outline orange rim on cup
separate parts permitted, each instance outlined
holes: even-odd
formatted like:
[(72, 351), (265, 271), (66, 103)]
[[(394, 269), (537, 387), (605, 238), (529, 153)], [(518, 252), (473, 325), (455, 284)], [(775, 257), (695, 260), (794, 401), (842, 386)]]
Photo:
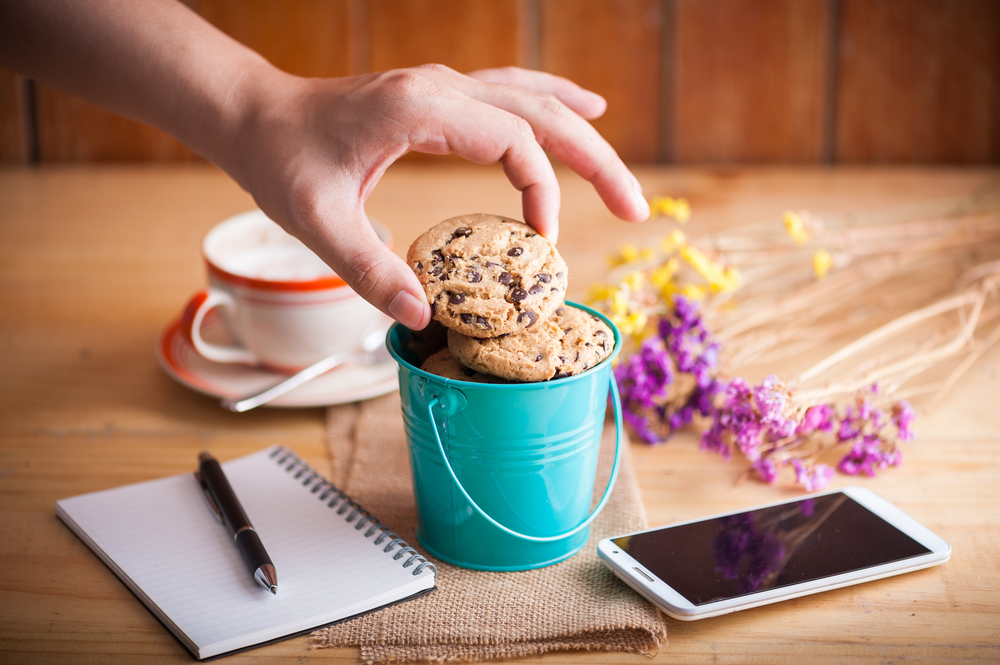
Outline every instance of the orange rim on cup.
[[(355, 349), (366, 335), (387, 324), (388, 318), (356, 293), (312, 252), (260, 211), (255, 210), (229, 218), (211, 229), (202, 243), (202, 252), (207, 268), (209, 286), (195, 294), (186, 305), (181, 321), (183, 333), (200, 355), (214, 362), (250, 364), (286, 372), (296, 371), (334, 353)], [(205, 314), (216, 308), (233, 343), (227, 344), (206, 341), (200, 333)], [(387, 246), (392, 247), (392, 236), (384, 226), (372, 221), (373, 230)]]

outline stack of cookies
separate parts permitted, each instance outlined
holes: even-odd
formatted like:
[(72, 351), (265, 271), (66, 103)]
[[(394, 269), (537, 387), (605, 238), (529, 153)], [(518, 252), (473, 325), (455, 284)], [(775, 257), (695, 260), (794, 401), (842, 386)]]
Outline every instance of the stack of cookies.
[(498, 216), (475, 214), (448, 219), (427, 231), (411, 245), (406, 259), (425, 289), (432, 312), (431, 326), (412, 335), (411, 346), (423, 362), (420, 369), (452, 379), (491, 383), (548, 381), (583, 372), (604, 360), (612, 352), (615, 340), (608, 326), (596, 316), (564, 304), (568, 271), (565, 263), (552, 244), (526, 224)]

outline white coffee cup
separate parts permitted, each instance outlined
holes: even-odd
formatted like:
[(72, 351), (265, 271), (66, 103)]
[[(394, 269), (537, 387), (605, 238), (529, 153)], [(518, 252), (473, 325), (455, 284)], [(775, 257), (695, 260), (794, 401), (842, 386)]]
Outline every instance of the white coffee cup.
[[(192, 297), (183, 312), (181, 329), (199, 354), (213, 362), (250, 364), (288, 372), (298, 370), (334, 353), (356, 349), (367, 335), (389, 323), (389, 319), (355, 292), (306, 246), (289, 234), (258, 209), (232, 217), (215, 226), (203, 239), (202, 252), (207, 266), (209, 286)], [(207, 313), (215, 308), (233, 341), (232, 345), (213, 344), (202, 339), (201, 328)], [(391, 233), (377, 222), (370, 222), (379, 238), (391, 247)]]

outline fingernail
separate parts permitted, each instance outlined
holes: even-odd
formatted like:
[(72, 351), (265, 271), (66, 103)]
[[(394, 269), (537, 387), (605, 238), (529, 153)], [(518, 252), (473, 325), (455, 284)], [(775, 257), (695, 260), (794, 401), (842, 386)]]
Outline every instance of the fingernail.
[(405, 326), (412, 329), (419, 329), (424, 320), (427, 307), (422, 301), (407, 291), (402, 291), (393, 299), (388, 308), (389, 313), (392, 317)]
[(644, 196), (641, 185), (635, 176), (632, 174), (633, 185), (636, 201), (640, 209), (641, 210), (648, 214), (650, 211), (649, 205)]

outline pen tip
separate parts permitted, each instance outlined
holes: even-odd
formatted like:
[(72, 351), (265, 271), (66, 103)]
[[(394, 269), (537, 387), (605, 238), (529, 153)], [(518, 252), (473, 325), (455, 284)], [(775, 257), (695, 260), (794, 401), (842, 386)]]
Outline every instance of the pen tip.
[(276, 595), (277, 593), (277, 587), (276, 585), (272, 585), (269, 589), (272, 594)]

